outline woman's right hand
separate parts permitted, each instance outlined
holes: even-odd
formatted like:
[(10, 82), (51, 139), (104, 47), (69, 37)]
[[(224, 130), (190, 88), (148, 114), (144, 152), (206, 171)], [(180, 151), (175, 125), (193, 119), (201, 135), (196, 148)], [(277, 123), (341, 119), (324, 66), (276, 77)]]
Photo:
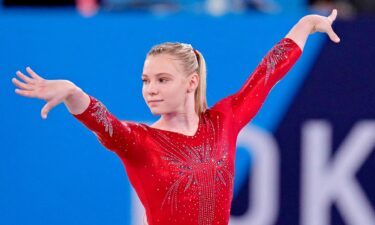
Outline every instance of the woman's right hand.
[[(12, 82), (19, 88), (14, 91), (18, 94), (25, 97), (42, 99), (48, 102), (44, 106), (41, 111), (41, 115), (43, 119), (46, 119), (49, 111), (54, 107), (60, 103), (70, 98), (79, 92), (80, 96), (83, 96), (81, 88), (80, 89), (71, 82), (67, 80), (48, 80), (43, 78), (36, 73), (29, 67), (27, 67), (26, 70), (30, 76), (28, 76), (19, 71), (16, 72), (16, 74), (23, 82), (15, 78), (12, 79)], [(84, 103), (80, 108), (86, 107), (87, 98), (83, 100), (81, 99), (78, 105)], [(77, 111), (68, 107), (69, 104), (66, 104), (68, 108), (71, 112)], [(77, 102), (69, 103), (75, 107), (77, 106)], [(82, 109), (79, 110), (82, 111)]]

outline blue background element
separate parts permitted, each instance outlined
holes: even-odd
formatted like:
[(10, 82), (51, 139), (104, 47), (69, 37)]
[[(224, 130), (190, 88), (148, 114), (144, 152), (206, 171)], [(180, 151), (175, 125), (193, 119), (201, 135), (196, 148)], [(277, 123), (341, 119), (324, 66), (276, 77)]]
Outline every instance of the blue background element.
[[(358, 122), (366, 120), (374, 122), (375, 114), (375, 69), (372, 65), (375, 52), (375, 45), (374, 18), (363, 16), (351, 21), (337, 21), (335, 30), (342, 36), (342, 41), (339, 46), (331, 43), (325, 44), (308, 74), (308, 78), (293, 100), (293, 104), (289, 107), (288, 112), (274, 134), (280, 146), (281, 154), (281, 201), (279, 218), (276, 224), (281, 225), (299, 224), (300, 211), (299, 211), (301, 200), (301, 188), (300, 184), (301, 172), (298, 168), (302, 159), (301, 146), (301, 126), (307, 121), (314, 119), (325, 120), (332, 126), (332, 140), (332, 150), (328, 167), (333, 166), (331, 162), (337, 160), (338, 150), (348, 138), (353, 128)], [(375, 205), (375, 183), (373, 177), (373, 173), (375, 169), (375, 146), (367, 146), (372, 148), (372, 152), (365, 160), (353, 177), (359, 185), (359, 189), (363, 190), (373, 209)], [(338, 210), (337, 205), (333, 204), (330, 224), (339, 225), (350, 224), (343, 219), (345, 212)], [(367, 224), (373, 224), (375, 221), (367, 221)]]
[[(151, 46), (166, 41), (177, 41), (190, 43), (204, 54), (208, 68), (208, 85), (207, 94), (209, 106), (226, 96), (237, 91), (270, 48), (281, 39), (306, 11), (301, 10), (273, 15), (265, 15), (260, 13), (214, 17), (202, 14), (194, 15), (188, 13), (167, 15), (135, 14), (114, 14), (102, 12), (93, 18), (82, 18), (74, 10), (41, 10), (22, 9), (3, 11), (0, 15), (0, 65), (1, 77), (0, 106), (2, 130), (0, 140), (2, 144), (0, 162), (0, 212), (1, 224), (7, 225), (20, 224), (50, 224), (61, 225), (130, 224), (130, 187), (121, 162), (116, 156), (102, 147), (93, 134), (75, 120), (62, 105), (52, 110), (46, 122), (40, 118), (40, 110), (45, 103), (39, 100), (24, 98), (16, 95), (11, 80), (17, 70), (30, 66), (47, 79), (70, 79), (88, 93), (98, 98), (120, 119), (139, 121), (153, 121), (157, 118), (152, 116), (141, 95), (141, 74), (144, 57)], [(294, 96), (297, 92), (323, 43), (323, 35), (314, 35), (309, 41), (302, 57), (285, 79), (274, 89), (258, 115), (252, 123), (270, 132), (275, 130), (285, 114)], [(251, 161), (236, 163), (235, 195), (248, 175), (246, 171)]]

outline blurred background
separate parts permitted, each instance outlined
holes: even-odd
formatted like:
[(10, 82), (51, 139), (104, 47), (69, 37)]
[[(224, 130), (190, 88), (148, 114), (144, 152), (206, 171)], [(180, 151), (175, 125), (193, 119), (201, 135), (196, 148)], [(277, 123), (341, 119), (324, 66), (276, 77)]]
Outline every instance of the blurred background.
[(311, 35), (301, 58), (287, 75), (272, 91), (257, 116), (241, 131), (237, 144), (235, 183), (230, 224), (235, 225), (343, 225), (375, 225), (375, 70), (374, 66), (375, 46), (375, 0), (124, 0), (0, 0), (0, 120), (1, 128), (0, 143), (0, 225), (113, 225), (142, 224), (143, 209), (129, 184), (123, 165), (117, 156), (100, 145), (94, 135), (72, 117), (62, 104), (51, 111), (47, 120), (41, 120), (40, 113), (44, 101), (16, 96), (11, 80), (17, 70), (25, 71), (27, 65), (47, 79), (69, 79), (88, 93), (100, 99), (119, 119), (150, 123), (158, 119), (150, 113), (141, 95), (141, 73), (146, 52), (154, 45), (168, 40), (189, 43), (205, 56), (208, 70), (207, 83), (208, 106), (212, 106), (221, 99), (238, 91), (269, 49), (287, 34), (290, 28), (303, 16), (311, 13), (326, 15), (334, 8), (339, 9), (339, 17), (333, 26), (342, 41), (338, 45), (329, 41), (324, 34)]

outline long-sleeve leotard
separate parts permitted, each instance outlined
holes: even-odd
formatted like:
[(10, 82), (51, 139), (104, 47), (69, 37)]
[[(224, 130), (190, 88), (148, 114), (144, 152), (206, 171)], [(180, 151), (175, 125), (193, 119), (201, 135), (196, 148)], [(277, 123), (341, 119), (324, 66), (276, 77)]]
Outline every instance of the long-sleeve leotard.
[(257, 67), (253, 73), (238, 92), (223, 99), (199, 115), (199, 124), (196, 133), (190, 136), (175, 132), (153, 128), (145, 124), (127, 121), (120, 121), (107, 110), (97, 99), (90, 97), (90, 105), (82, 114), (74, 116), (96, 134), (101, 143), (107, 148), (115, 152), (123, 162), (130, 181), (145, 208), (149, 225), (228, 225), (233, 191), (234, 167), (236, 140), (239, 132), (255, 115), (259, 110), (269, 92), (294, 64), (301, 54), (301, 50), (293, 40), (284, 38), (272, 48)]

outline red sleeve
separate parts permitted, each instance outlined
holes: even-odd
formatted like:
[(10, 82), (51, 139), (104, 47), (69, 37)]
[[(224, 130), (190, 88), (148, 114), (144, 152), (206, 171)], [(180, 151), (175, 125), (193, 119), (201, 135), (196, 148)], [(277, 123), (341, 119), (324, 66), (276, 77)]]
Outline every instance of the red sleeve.
[(113, 116), (101, 102), (94, 98), (95, 97), (90, 96), (90, 103), (87, 109), (83, 113), (76, 115), (72, 115), (81, 122), (96, 135), (99, 140), (104, 146), (110, 150), (123, 154), (136, 147), (137, 143), (139, 143), (139, 125), (136, 123), (118, 120), (115, 116)]
[(212, 107), (212, 109), (222, 111), (226, 113), (230, 113), (233, 120), (234, 127), (238, 132), (254, 117), (261, 107), (270, 91), (280, 79), (282, 79), (298, 59), (302, 52), (301, 49), (292, 39), (284, 38), (271, 49), (263, 59), (242, 87), (238, 92), (221, 100)]

